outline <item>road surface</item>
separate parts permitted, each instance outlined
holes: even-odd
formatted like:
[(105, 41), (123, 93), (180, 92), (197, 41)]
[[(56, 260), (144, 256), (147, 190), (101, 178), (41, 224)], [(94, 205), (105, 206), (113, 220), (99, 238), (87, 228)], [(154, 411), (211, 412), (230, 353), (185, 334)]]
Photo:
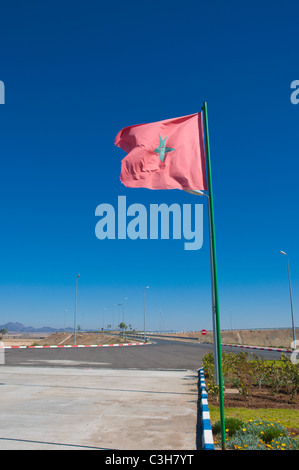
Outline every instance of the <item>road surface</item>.
[[(5, 349), (5, 364), (15, 366), (80, 367), (107, 368), (125, 369), (180, 370), (198, 370), (202, 364), (202, 359), (205, 354), (213, 350), (213, 344), (193, 343), (158, 339), (154, 339), (152, 344), (148, 344), (144, 346), (134, 346), (91, 348), (60, 348), (30, 349)], [(269, 359), (279, 359), (282, 353), (273, 351), (253, 350), (224, 346), (223, 351), (236, 353), (242, 351)]]
[[(0, 450), (95, 449), (116, 450), (138, 449), (147, 450), (157, 449), (196, 450), (201, 432), (198, 422), (198, 370), (201, 366), (203, 356), (214, 349), (212, 345), (155, 339), (155, 344), (137, 346), (83, 348), (5, 349), (5, 365), (0, 366), (1, 376), (1, 392), (0, 413), (1, 417)], [(269, 358), (280, 357), (277, 353), (261, 351), (262, 355)], [(238, 348), (231, 348), (234, 353)]]

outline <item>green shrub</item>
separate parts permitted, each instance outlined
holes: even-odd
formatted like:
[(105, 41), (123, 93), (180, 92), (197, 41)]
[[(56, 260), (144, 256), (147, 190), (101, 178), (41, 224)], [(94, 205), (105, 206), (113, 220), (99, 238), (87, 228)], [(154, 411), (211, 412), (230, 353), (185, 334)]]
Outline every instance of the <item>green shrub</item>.
[[(238, 450), (299, 450), (299, 437), (294, 437), (295, 433), (289, 435), (287, 428), (278, 421), (272, 420), (267, 421), (263, 420), (250, 420), (246, 423), (239, 419), (233, 418), (227, 418), (225, 421), (226, 426), (227, 446), (226, 444), (227, 449)], [(213, 434), (219, 434), (221, 430), (220, 421), (217, 421), (212, 427)]]
[(287, 436), (287, 430), (284, 426), (277, 422), (261, 420), (255, 420), (250, 422), (246, 424), (247, 433), (256, 435), (264, 442), (267, 444), (271, 442), (275, 438), (283, 436)]
[(246, 431), (242, 430), (247, 428), (243, 428), (243, 429), (239, 429), (232, 438), (227, 444), (227, 449), (242, 450), (266, 450), (266, 446), (265, 445), (259, 438), (259, 437), (253, 434), (247, 433)]
[(278, 422), (259, 420), (252, 420), (247, 423), (243, 423), (243, 426), (237, 430), (227, 444), (227, 449), (242, 450), (299, 450), (299, 439), (289, 436), (285, 427)]
[(211, 352), (206, 354), (205, 355), (202, 360), (203, 368), (205, 377), (209, 379), (213, 379), (214, 375), (214, 354)]
[(299, 439), (294, 438), (287, 436), (280, 436), (280, 437), (273, 439), (270, 444), (271, 444), (271, 448), (274, 450), (299, 450)]
[[(244, 422), (236, 418), (226, 418), (225, 421), (226, 434), (229, 436), (233, 436), (240, 428), (244, 427)], [(212, 431), (216, 434), (220, 434), (221, 430), (221, 422), (219, 419), (212, 427)]]

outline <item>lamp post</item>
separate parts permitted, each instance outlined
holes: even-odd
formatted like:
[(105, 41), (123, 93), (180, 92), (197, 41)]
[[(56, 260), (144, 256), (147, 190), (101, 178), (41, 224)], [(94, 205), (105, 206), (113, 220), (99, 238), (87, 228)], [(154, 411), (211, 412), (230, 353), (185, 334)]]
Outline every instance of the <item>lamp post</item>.
[(146, 286), (144, 289), (144, 343), (146, 340), (146, 332), (145, 334), (146, 330), (146, 289), (149, 289), (149, 286)]
[(115, 308), (117, 305), (118, 304), (114, 304), (113, 307), (113, 332), (114, 330), (114, 320), (115, 312)]
[(104, 306), (103, 311), (103, 323), (102, 332), (104, 332), (104, 326), (105, 316), (105, 312), (106, 308)]
[(64, 333), (65, 331), (66, 317), (66, 312), (68, 312), (68, 309), (65, 309), (64, 316)]
[(291, 283), (290, 272), (289, 263), (289, 259), (287, 253), (283, 251), (281, 251), (279, 252), (287, 257), (288, 276), (289, 282), (290, 304), (291, 306), (292, 329), (293, 331), (293, 348), (295, 351), (296, 347), (295, 330), (294, 322), (293, 307), (292, 296)]
[(76, 282), (75, 299), (75, 307), (74, 324), (74, 345), (76, 345), (76, 323), (77, 307), (77, 295), (78, 281), (79, 276), (80, 278), (80, 273), (76, 278)]
[[(120, 319), (120, 310), (119, 308), (118, 315), (118, 319), (120, 325), (121, 320)], [(119, 303), (116, 305), (120, 307), (123, 305), (120, 303)]]
[[(124, 299), (123, 306), (123, 324), (125, 321), (125, 301), (128, 300), (126, 296)], [(124, 337), (124, 328), (123, 330), (123, 339)]]

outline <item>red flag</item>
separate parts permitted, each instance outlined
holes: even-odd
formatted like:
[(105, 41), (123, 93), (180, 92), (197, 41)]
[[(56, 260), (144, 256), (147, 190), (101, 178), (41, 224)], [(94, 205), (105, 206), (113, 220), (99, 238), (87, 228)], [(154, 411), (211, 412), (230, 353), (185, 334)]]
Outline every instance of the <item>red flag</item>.
[(130, 126), (122, 129), (115, 138), (115, 145), (121, 148), (129, 154), (122, 160), (120, 180), (126, 187), (142, 187), (152, 189), (207, 190), (206, 177), (202, 113), (195, 114), (152, 123)]

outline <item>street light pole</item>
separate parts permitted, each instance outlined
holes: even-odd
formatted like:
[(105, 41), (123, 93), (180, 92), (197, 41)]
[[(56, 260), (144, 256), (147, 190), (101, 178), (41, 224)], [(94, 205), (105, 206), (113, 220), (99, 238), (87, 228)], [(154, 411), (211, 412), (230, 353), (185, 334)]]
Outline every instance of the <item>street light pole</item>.
[[(118, 318), (119, 324), (121, 323), (120, 316), (120, 310), (119, 308), (118, 314)], [(120, 303), (116, 304), (120, 307), (123, 305)]]
[[(124, 299), (123, 306), (123, 325), (125, 322), (125, 301), (127, 300), (126, 296)], [(123, 339), (124, 337), (124, 328), (123, 330)]]
[(77, 293), (78, 281), (79, 276), (80, 278), (80, 273), (79, 275), (77, 275), (76, 279), (76, 283), (75, 300), (75, 307), (74, 324), (74, 345), (76, 345), (76, 323), (77, 307)]
[(293, 308), (292, 295), (291, 284), (290, 271), (288, 254), (283, 251), (281, 251), (279, 252), (287, 257), (288, 276), (289, 282), (290, 304), (291, 306), (291, 308), (292, 328), (293, 332), (293, 348), (295, 351), (296, 347), (295, 328), (294, 321)]
[(102, 330), (104, 333), (104, 326), (105, 316), (105, 312), (106, 308), (103, 308), (103, 325)]
[(114, 320), (115, 312), (115, 308), (117, 305), (118, 304), (114, 304), (113, 307), (113, 332), (114, 330), (114, 323), (115, 325)]
[(149, 289), (149, 286), (146, 286), (144, 289), (144, 343), (146, 340), (146, 332), (145, 334), (146, 330), (146, 289)]

